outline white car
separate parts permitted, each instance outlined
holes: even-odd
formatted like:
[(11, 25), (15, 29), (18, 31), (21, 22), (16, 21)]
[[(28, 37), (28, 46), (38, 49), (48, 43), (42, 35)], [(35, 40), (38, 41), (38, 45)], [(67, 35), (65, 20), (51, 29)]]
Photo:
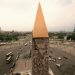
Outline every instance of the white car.
[(19, 56), (20, 55), (17, 55), (16, 60), (18, 60)]
[(57, 67), (60, 67), (62, 65), (60, 64), (56, 64)]
[(51, 59), (53, 60), (51, 61), (56, 62), (56, 59), (54, 58)]
[(32, 43), (31, 40), (30, 43)]
[(27, 43), (24, 45), (27, 46)]
[(47, 59), (50, 61), (53, 59), (51, 58)]
[(58, 60), (61, 60), (63, 58), (59, 57), (58, 56)]

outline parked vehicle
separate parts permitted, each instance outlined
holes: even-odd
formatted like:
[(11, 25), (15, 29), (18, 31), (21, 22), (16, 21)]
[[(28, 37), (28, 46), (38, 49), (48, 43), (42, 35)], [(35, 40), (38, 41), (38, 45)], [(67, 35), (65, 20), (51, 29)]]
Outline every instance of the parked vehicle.
[(16, 67), (15, 66), (15, 63), (12, 63), (11, 69), (12, 68)]
[(18, 60), (19, 56), (18, 54), (16, 57), (16, 60)]
[(56, 64), (57, 67), (61, 67), (61, 64)]
[(8, 56), (13, 56), (13, 52), (10, 52), (6, 54), (6, 58), (10, 57)]
[(63, 58), (68, 59), (68, 58), (64, 56)]
[(27, 46), (27, 43), (24, 45)]
[(47, 59), (50, 61), (53, 59), (51, 58)]
[(62, 58), (60, 57), (58, 57), (58, 60), (62, 60)]
[(52, 58), (52, 61), (55, 62), (56, 62), (56, 58)]
[(12, 60), (12, 56), (9, 56), (6, 60), (6, 64), (9, 64)]

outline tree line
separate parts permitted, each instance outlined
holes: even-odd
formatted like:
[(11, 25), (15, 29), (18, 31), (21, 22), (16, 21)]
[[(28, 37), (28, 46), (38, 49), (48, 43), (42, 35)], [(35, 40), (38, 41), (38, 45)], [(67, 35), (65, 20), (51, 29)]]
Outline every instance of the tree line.
[(64, 39), (65, 36), (67, 36), (67, 40), (71, 40), (75, 41), (75, 32), (68, 33), (64, 32), (60, 32), (58, 33), (49, 33), (49, 37), (57, 36), (59, 40), (60, 39)]
[(0, 41), (2, 42), (13, 41), (11, 40), (17, 41), (18, 40), (18, 36), (16, 35), (14, 35), (10, 34), (12, 35), (6, 34), (0, 34)]

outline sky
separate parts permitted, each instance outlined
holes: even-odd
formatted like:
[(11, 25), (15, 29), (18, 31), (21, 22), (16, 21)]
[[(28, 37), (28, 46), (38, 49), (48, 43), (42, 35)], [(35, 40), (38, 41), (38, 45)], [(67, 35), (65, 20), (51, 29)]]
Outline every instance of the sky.
[(2, 30), (9, 31), (13, 31), (11, 30), (18, 31), (32, 31), (33, 29), (34, 24), (36, 16), (38, 5), (40, 1), (42, 9), (44, 16), (45, 20), (48, 31), (73, 31), (75, 23), (75, 0), (0, 0), (0, 26)]

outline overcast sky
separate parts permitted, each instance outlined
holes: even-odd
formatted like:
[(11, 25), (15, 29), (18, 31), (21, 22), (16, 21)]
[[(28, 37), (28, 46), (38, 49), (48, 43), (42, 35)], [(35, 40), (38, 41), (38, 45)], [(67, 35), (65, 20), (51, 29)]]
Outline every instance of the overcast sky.
[(34, 25), (36, 14), (39, 1), (40, 1), (43, 12), (45, 19), (46, 24), (48, 31), (72, 31), (75, 23), (75, 0), (0, 0), (0, 28), (1, 26), (2, 30), (6, 30), (8, 31), (8, 30), (23, 31), (32, 31)]

